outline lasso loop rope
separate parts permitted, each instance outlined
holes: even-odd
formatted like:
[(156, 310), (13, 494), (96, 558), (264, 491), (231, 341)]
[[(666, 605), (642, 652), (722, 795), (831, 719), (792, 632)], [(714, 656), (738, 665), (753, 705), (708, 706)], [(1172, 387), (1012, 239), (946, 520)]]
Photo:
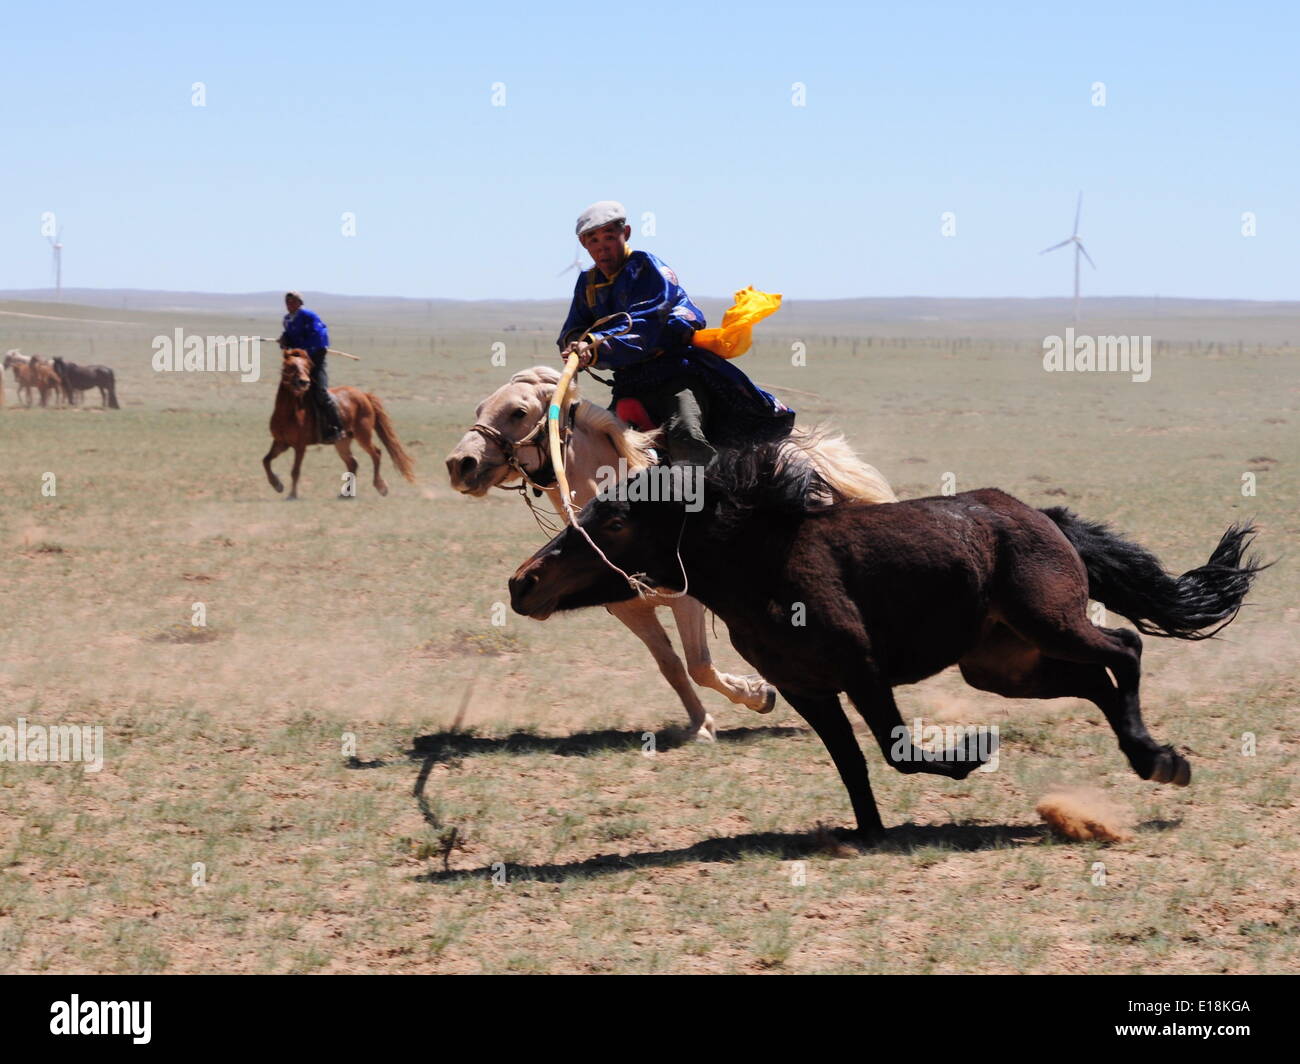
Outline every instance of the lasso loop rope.
[[(560, 439), (559, 423), (562, 406), (569, 384), (579, 368), (580, 355), (575, 351), (570, 353), (547, 412), (548, 437), (551, 445), (551, 458), (561, 499), (562, 512), (568, 524), (577, 530), (604, 563), (624, 578), (638, 597), (645, 598), (648, 593), (667, 598), (685, 597), (688, 592), (688, 580), (680, 552), (681, 540), (685, 525), (685, 514), (677, 543), (677, 557), (683, 578), (683, 589), (678, 592), (665, 591), (646, 583), (646, 573), (628, 574), (609, 559), (579, 522), (573, 508)], [(623, 335), (632, 328), (634, 321), (628, 312), (619, 312), (596, 321), (581, 336), (588, 339), (592, 331), (609, 321), (619, 318), (626, 318), (626, 323), (619, 329), (609, 332), (607, 336)]]

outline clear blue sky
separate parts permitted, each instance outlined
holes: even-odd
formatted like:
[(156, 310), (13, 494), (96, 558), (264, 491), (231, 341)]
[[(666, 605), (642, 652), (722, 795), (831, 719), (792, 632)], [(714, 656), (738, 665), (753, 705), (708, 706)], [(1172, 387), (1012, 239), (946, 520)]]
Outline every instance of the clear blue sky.
[[(8, 4), (0, 31), (0, 289), (50, 286), (50, 249), (39, 233), (41, 211), (54, 210), (65, 229), (65, 285), (220, 291), (279, 289), (456, 298), (563, 298), (572, 289), (573, 217), (591, 200), (611, 197), (656, 216), (657, 236), (632, 238), (673, 265), (690, 291), (717, 296), (751, 283), (795, 297), (1067, 295), (1071, 282), (1070, 252), (1036, 253), (1069, 234), (1077, 190), (1085, 191), (1082, 236), (1100, 270), (1085, 270), (1085, 294), (1300, 299), (1295, 257), (1300, 159), (1300, 17), (1292, 3), (867, 4), (491, 3)], [(1258, 236), (1240, 236), (1242, 211), (1257, 213)], [(342, 212), (356, 212), (357, 237), (339, 235)], [(940, 236), (941, 212), (956, 212), (957, 236)], [(193, 82), (206, 83), (207, 107), (190, 106)], [(791, 106), (792, 83), (807, 85), (807, 106)], [(1091, 106), (1093, 82), (1105, 82), (1107, 106)], [(492, 83), (506, 84), (506, 107), (491, 106)]]

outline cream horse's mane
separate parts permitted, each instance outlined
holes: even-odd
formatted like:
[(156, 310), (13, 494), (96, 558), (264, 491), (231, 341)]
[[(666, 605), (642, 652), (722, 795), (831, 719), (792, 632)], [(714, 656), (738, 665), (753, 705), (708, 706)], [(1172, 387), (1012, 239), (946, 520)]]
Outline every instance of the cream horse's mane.
[[(658, 433), (642, 432), (624, 422), (609, 410), (581, 396), (578, 381), (570, 382), (567, 394), (568, 401), (579, 400), (575, 419), (577, 426), (583, 430), (607, 436), (620, 456), (626, 460), (629, 472), (634, 472), (652, 465), (650, 452), (658, 440)], [(562, 374), (551, 366), (535, 366), (514, 374), (508, 383), (518, 383), (555, 388)]]

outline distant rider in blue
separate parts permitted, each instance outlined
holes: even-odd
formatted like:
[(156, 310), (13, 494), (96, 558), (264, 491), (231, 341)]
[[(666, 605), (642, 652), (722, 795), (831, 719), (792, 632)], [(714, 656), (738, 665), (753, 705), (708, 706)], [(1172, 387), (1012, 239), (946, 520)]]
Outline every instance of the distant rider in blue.
[[(715, 447), (780, 438), (790, 433), (795, 412), (752, 383), (733, 363), (691, 343), (693, 332), (706, 326), (704, 316), (682, 288), (674, 271), (653, 255), (626, 245), (631, 232), (622, 204), (603, 200), (582, 211), (575, 228), (580, 242), (596, 264), (578, 277), (571, 307), (558, 341), (563, 356), (577, 350), (581, 367), (613, 370), (613, 411), (639, 428), (661, 426), (670, 463), (708, 464), (716, 454)], [(591, 329), (601, 319), (625, 311), (632, 319), (621, 316)]]
[(318, 315), (304, 307), (301, 295), (294, 290), (285, 294), (286, 315), (283, 320), (283, 330), (278, 342), (282, 350), (297, 348), (308, 352), (312, 364), (309, 394), (315, 406), (320, 443), (330, 444), (344, 437), (339, 410), (333, 396), (329, 394), (326, 361), (329, 338), (327, 327)]

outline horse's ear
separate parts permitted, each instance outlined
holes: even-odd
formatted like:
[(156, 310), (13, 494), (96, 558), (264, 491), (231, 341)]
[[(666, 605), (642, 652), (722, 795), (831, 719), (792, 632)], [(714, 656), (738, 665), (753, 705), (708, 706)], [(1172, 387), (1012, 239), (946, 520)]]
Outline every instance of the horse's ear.
[(558, 383), (560, 376), (560, 371), (545, 365), (539, 365), (522, 370), (514, 374), (510, 379), (510, 383), (528, 383), (533, 384)]

